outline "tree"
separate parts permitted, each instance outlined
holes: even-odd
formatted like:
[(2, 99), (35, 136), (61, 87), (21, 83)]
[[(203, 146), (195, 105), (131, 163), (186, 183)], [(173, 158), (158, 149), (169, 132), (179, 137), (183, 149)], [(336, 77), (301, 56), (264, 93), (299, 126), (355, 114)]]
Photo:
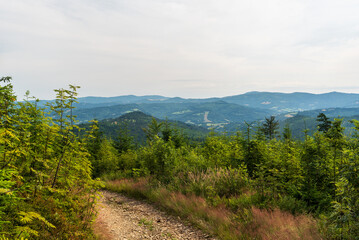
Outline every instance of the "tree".
[(101, 177), (103, 174), (118, 170), (118, 155), (116, 150), (109, 140), (108, 141), (105, 137), (101, 142), (99, 148), (98, 154), (97, 155), (97, 159), (96, 159), (92, 162), (93, 170), (93, 177)]
[(324, 113), (320, 113), (320, 115), (319, 113), (316, 120), (318, 123), (318, 131), (322, 132), (327, 133), (330, 128), (332, 123), (329, 119)]
[(283, 139), (286, 141), (291, 141), (292, 139), (292, 132), (290, 128), (288, 123), (287, 123), (283, 130)]
[(11, 77), (7, 77), (0, 80), (0, 207), (0, 226), (1, 238), (20, 239), (76, 239), (79, 235), (83, 236), (90, 231), (90, 223), (94, 216), (95, 192), (99, 186), (97, 181), (91, 180), (91, 165), (88, 159), (89, 154), (84, 147), (83, 143), (73, 132), (75, 119), (71, 112), (72, 104), (76, 99), (76, 87), (70, 86), (71, 90), (57, 90), (58, 96), (57, 100), (50, 110), (55, 111), (56, 119), (45, 117), (45, 110), (38, 107), (36, 101), (31, 101), (28, 92), (25, 101), (16, 103), (16, 97), (12, 90)]
[(276, 137), (276, 136), (278, 133), (279, 124), (278, 120), (275, 120), (275, 116), (271, 116), (270, 118), (265, 117), (265, 121), (262, 125), (262, 130), (264, 134), (267, 138), (267, 139), (271, 140)]
[(120, 131), (116, 139), (114, 140), (113, 145), (117, 150), (119, 154), (121, 154), (129, 150), (134, 150), (135, 148), (134, 139), (130, 134), (128, 128), (126, 124), (124, 124), (120, 126)]
[(145, 131), (146, 135), (148, 141), (153, 141), (157, 138), (159, 138), (159, 134), (161, 133), (163, 123), (162, 122), (158, 122), (153, 116), (151, 122), (146, 129), (142, 129)]
[[(346, 143), (344, 135), (344, 127), (342, 127), (342, 119), (334, 119), (334, 121), (327, 133), (328, 139), (329, 137), (329, 142), (332, 148), (334, 153), (333, 156), (333, 180), (334, 184), (336, 183), (337, 179), (337, 168), (338, 168), (337, 164), (337, 160), (338, 156), (340, 157), (341, 161), (339, 167), (339, 171), (343, 164), (342, 157), (343, 148)], [(335, 193), (334, 191), (334, 195), (335, 197)]]
[(161, 132), (162, 134), (162, 139), (166, 142), (167, 142), (172, 138), (173, 132), (172, 128), (171, 127), (169, 121), (168, 123), (168, 119), (166, 119), (166, 120), (163, 124), (164, 127), (163, 128)]
[(163, 122), (163, 127), (161, 131), (162, 137), (162, 139), (166, 142), (172, 142), (176, 148), (178, 148), (184, 145), (185, 145), (185, 139), (183, 135), (178, 128), (177, 128), (170, 123), (169, 123), (167, 119), (165, 120), (167, 121)]

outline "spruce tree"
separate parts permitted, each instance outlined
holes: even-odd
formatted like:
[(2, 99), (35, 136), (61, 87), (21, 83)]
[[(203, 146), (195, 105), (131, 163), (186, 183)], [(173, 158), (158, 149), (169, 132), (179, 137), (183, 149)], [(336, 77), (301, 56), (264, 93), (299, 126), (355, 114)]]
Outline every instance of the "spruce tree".
[(269, 118), (266, 117), (264, 122), (262, 125), (262, 130), (264, 134), (267, 138), (269, 140), (271, 140), (277, 136), (279, 127), (279, 123), (278, 120), (275, 119), (275, 116), (272, 116)]

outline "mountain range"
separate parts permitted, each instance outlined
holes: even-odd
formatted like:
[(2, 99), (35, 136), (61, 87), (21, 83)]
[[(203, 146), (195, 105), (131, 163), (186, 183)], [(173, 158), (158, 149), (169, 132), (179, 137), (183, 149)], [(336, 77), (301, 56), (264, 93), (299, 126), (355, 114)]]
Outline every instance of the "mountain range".
[(166, 103), (198, 103), (222, 101), (254, 108), (266, 109), (270, 109), (276, 112), (283, 112), (298, 111), (311, 110), (323, 108), (338, 108), (359, 107), (359, 94), (334, 92), (319, 94), (305, 93), (301, 92), (289, 93), (265, 92), (256, 92), (254, 91), (238, 95), (219, 98), (206, 98), (202, 99), (173, 97), (166, 97), (157, 95), (139, 96), (130, 95), (114, 97), (87, 97), (79, 98), (78, 108), (89, 108), (111, 106), (119, 104)]
[[(209, 129), (213, 128), (219, 131), (235, 131), (242, 128), (244, 122), (264, 121), (265, 117), (274, 116), (280, 121), (282, 127), (287, 124), (294, 129), (304, 129), (304, 126), (316, 128), (315, 119), (320, 112), (324, 112), (329, 117), (344, 117), (347, 119), (359, 117), (359, 94), (334, 92), (319, 94), (297, 92), (293, 93), (261, 92), (250, 92), (243, 94), (219, 98), (209, 98), (201, 99), (158, 96), (160, 95), (136, 96), (132, 95), (113, 97), (87, 97), (79, 98), (74, 113), (81, 124), (93, 119), (101, 120), (117, 118), (131, 112), (139, 111), (157, 118), (178, 121)], [(47, 101), (41, 101), (42, 104)]]

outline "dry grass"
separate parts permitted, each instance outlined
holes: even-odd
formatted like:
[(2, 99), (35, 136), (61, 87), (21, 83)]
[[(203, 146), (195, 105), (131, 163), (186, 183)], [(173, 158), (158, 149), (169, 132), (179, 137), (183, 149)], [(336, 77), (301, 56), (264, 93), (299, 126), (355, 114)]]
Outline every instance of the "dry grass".
[(208, 205), (206, 201), (201, 197), (196, 196), (192, 195), (186, 195), (179, 193), (171, 193), (166, 190), (161, 189), (161, 194), (159, 194), (160, 198), (161, 205), (177, 214), (187, 218), (191, 222), (198, 226), (202, 229), (209, 233), (214, 234), (219, 236), (223, 239), (239, 239), (239, 233), (237, 233), (237, 227), (233, 220), (235, 215), (222, 206), (213, 207)]
[(322, 239), (318, 231), (317, 225), (315, 220), (308, 216), (304, 215), (294, 216), (290, 213), (281, 211), (277, 209), (272, 211), (255, 208), (253, 206), (252, 211), (252, 221), (247, 228), (248, 235), (258, 237), (259, 239), (268, 240), (274, 239), (279, 240), (300, 240), (304, 239), (309, 240), (317, 240)]
[[(107, 225), (105, 220), (104, 220), (102, 215), (99, 213), (99, 209), (101, 206), (102, 202), (100, 201), (99, 201), (96, 206), (97, 217), (95, 219), (92, 225), (93, 232), (97, 240), (110, 240), (115, 239), (113, 235), (111, 233)], [(98, 197), (101, 198), (101, 195)]]
[(239, 237), (238, 227), (233, 222), (234, 214), (229, 211), (222, 206), (213, 207), (208, 205), (204, 198), (193, 195), (186, 195), (175, 192), (171, 192), (164, 188), (150, 189), (145, 178), (137, 181), (124, 179), (122, 180), (110, 181), (106, 183), (106, 188), (109, 190), (127, 194), (134, 197), (144, 197), (157, 204), (161, 207), (174, 214), (182, 217), (201, 229), (210, 234), (220, 236), (221, 239), (243, 239)]
[(193, 195), (187, 195), (176, 192), (171, 192), (164, 188), (151, 188), (146, 179), (141, 179), (137, 181), (124, 179), (122, 180), (111, 181), (106, 183), (106, 189), (127, 194), (134, 197), (139, 197), (148, 199), (170, 212), (189, 220), (193, 224), (210, 234), (216, 235), (221, 239), (235, 240), (236, 239), (259, 239), (268, 240), (272, 239), (279, 240), (298, 240), (302, 239), (311, 240), (317, 240), (322, 239), (318, 231), (316, 221), (310, 217), (305, 215), (295, 216), (289, 213), (278, 210), (271, 211), (258, 209), (253, 207), (249, 210), (243, 209), (242, 214), (240, 211), (236, 214), (224, 206), (220, 205), (215, 207), (208, 204), (204, 198)]
[(190, 190), (198, 195), (204, 196), (208, 196), (212, 194), (211, 192), (215, 191), (216, 194), (221, 197), (224, 196), (228, 197), (232, 195), (239, 195), (245, 190), (248, 185), (247, 179), (248, 179), (246, 172), (238, 169), (229, 169), (217, 168), (215, 169), (207, 169), (206, 171), (196, 172), (191, 172), (187, 174), (183, 182), (187, 182), (189, 186)]
[(102, 240), (111, 240), (115, 238), (111, 235), (111, 234), (107, 226), (104, 221), (101, 218), (97, 217), (93, 225), (93, 231), (97, 239)]

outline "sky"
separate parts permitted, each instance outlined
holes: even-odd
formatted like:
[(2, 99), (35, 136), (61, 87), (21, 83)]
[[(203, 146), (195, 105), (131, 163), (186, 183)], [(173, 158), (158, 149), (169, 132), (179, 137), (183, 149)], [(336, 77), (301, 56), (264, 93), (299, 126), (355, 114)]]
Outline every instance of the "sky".
[(359, 93), (359, 1), (355, 0), (200, 0), (16, 0), (0, 0), (0, 76), (12, 76), (15, 91), (21, 98), (27, 90), (40, 99), (54, 99), (54, 89), (65, 88), (70, 84), (81, 86), (80, 96), (157, 95), (172, 97), (176, 96), (188, 98), (220, 97), (240, 94), (251, 91), (292, 92), (307, 92), (318, 93), (334, 91)]

